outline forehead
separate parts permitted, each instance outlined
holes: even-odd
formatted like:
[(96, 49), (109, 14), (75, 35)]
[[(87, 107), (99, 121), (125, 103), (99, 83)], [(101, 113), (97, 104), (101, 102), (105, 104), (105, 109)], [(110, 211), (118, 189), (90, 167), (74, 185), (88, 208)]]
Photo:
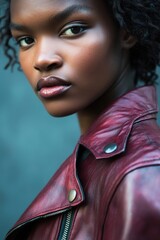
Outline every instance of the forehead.
[(14, 16), (18, 14), (18, 16), (22, 15), (23, 16), (31, 15), (35, 14), (34, 15), (48, 11), (49, 12), (57, 11), (61, 11), (66, 8), (70, 6), (77, 5), (84, 6), (92, 8), (96, 11), (96, 9), (99, 9), (99, 5), (103, 5), (104, 0), (98, 0), (100, 1), (94, 0), (10, 0), (11, 4), (10, 3), (11, 14), (11, 18), (14, 14)]
[(87, 2), (90, 2), (90, 0), (85, 0), (87, 1), (83, 0), (33, 0), (35, 1), (31, 0), (10, 0), (11, 4), (12, 7), (16, 6), (15, 5), (23, 8), (34, 7), (36, 8), (34, 9), (44, 7), (59, 6), (57, 5), (62, 6), (65, 4), (65, 5), (70, 4), (76, 4), (74, 3), (81, 4), (79, 3), (84, 4)]
[(11, 10), (16, 10), (18, 11), (19, 9), (23, 11), (28, 10), (33, 10), (34, 8), (35, 12), (37, 10), (47, 9), (49, 10), (50, 8), (55, 9), (59, 9), (70, 6), (71, 5), (88, 5), (90, 6), (94, 4), (95, 0), (10, 0), (11, 4)]

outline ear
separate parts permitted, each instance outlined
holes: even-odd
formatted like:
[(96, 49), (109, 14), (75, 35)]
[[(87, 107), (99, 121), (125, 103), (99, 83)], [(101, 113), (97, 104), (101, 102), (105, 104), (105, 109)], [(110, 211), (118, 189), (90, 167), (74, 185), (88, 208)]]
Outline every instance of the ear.
[(134, 36), (129, 34), (126, 30), (122, 29), (120, 35), (121, 33), (121, 46), (126, 49), (129, 49), (133, 47), (137, 42), (136, 36), (135, 38)]

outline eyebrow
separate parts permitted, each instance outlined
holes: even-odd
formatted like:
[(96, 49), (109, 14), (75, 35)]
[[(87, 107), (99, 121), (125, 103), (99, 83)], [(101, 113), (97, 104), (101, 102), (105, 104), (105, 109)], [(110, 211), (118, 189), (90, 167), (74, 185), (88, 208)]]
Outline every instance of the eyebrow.
[[(80, 12), (88, 12), (92, 10), (92, 8), (88, 6), (84, 5), (73, 5), (65, 9), (60, 12), (59, 11), (56, 15), (52, 16), (49, 17), (48, 22), (53, 24), (54, 22), (55, 26), (58, 22), (63, 21), (75, 13)], [(12, 22), (10, 24), (10, 29), (20, 31), (25, 31), (29, 29), (28, 27), (23, 25)]]

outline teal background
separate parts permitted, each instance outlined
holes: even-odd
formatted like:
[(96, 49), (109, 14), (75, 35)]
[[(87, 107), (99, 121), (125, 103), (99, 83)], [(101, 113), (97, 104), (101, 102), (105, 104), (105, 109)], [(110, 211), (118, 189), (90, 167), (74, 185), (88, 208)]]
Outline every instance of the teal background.
[[(1, 51), (0, 54), (0, 239), (3, 239), (6, 233), (37, 194), (46, 183), (59, 166), (72, 151), (77, 141), (79, 134), (79, 130), (77, 120), (75, 115), (64, 118), (52, 118), (44, 109), (44, 108), (32, 91), (28, 83), (22, 73), (17, 71), (12, 72), (3, 70), (5, 59)], [(160, 87), (158, 87), (156, 92), (160, 93)]]
[(63, 118), (53, 118), (45, 111), (43, 106), (38, 99), (33, 93), (31, 88), (22, 73), (17, 71), (11, 72), (3, 70), (3, 67), (5, 59), (0, 52), (0, 239), (3, 239), (6, 233), (33, 199), (47, 182), (60, 165), (73, 150), (79, 136), (79, 129), (76, 116), (75, 115)]

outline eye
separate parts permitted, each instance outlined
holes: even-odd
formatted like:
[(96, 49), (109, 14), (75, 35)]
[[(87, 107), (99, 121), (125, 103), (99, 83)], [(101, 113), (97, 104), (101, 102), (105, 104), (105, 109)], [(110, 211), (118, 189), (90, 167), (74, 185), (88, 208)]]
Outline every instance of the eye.
[(27, 37), (22, 37), (18, 39), (17, 40), (18, 45), (23, 48), (25, 48), (29, 47), (34, 44), (34, 39), (31, 37), (25, 36)]
[(75, 37), (83, 33), (87, 30), (88, 27), (86, 25), (82, 24), (73, 24), (75, 25), (71, 25), (67, 27), (61, 31), (60, 36), (65, 37)]

